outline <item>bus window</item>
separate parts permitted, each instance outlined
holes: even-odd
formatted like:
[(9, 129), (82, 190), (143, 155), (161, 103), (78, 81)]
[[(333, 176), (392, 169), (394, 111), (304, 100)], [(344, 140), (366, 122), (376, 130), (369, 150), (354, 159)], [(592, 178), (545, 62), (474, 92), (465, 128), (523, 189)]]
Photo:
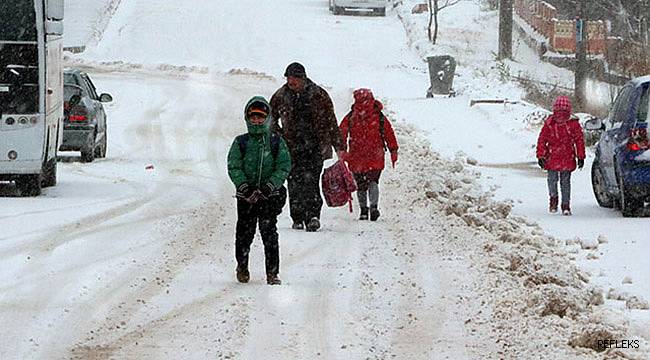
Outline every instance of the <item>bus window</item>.
[(0, 113), (8, 114), (23, 114), (38, 113), (39, 103), (38, 69), (36, 66), (8, 64), (4, 66), (0, 73), (0, 83), (5, 91), (0, 92)]
[(0, 32), (0, 42), (5, 41), (37, 41), (36, 21), (35, 8), (33, 0), (2, 0), (0, 6)]

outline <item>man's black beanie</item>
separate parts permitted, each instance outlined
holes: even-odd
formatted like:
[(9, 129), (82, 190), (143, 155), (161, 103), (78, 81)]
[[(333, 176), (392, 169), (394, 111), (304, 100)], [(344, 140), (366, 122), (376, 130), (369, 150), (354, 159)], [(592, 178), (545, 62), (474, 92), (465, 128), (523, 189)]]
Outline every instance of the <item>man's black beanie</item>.
[(285, 71), (284, 76), (286, 77), (290, 76), (300, 78), (305, 78), (307, 77), (306, 72), (304, 66), (297, 62), (296, 62), (289, 64)]

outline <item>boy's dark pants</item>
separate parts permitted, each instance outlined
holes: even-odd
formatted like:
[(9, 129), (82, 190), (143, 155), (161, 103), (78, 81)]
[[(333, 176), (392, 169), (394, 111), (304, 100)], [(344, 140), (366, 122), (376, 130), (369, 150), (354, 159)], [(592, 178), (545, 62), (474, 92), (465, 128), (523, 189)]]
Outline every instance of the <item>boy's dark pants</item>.
[(257, 203), (251, 204), (238, 198), (237, 203), (237, 208), (238, 218), (236, 228), (235, 255), (239, 268), (248, 269), (248, 263), (250, 247), (254, 238), (258, 222), (262, 240), (264, 245), (265, 257), (266, 273), (270, 275), (277, 275), (279, 272), (279, 246), (277, 229), (276, 225), (277, 221), (277, 209), (268, 200), (260, 199)]

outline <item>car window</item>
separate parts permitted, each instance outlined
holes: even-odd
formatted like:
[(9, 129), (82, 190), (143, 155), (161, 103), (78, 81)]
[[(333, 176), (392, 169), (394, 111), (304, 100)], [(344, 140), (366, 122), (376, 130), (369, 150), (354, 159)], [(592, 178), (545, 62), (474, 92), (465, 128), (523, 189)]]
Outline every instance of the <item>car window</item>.
[(75, 75), (74, 74), (64, 73), (64, 84), (68, 84), (79, 85)]
[(636, 118), (635, 117), (636, 123), (643, 123), (647, 122), (648, 110), (650, 95), (650, 86), (646, 85), (643, 90), (637, 109)]
[(81, 87), (72, 85), (67, 83), (64, 87), (64, 101), (69, 102), (71, 97), (76, 94), (82, 96), (83, 96), (83, 90)]
[(618, 93), (614, 101), (613, 101), (609, 110), (608, 119), (611, 123), (615, 117), (618, 107), (620, 106), (622, 95), (624, 88), (621, 88)]
[(83, 90), (83, 94), (84, 96), (92, 98), (92, 94), (88, 85), (81, 77), (77, 77), (78, 84)]
[(630, 96), (633, 90), (633, 86), (625, 86), (620, 92), (618, 96), (612, 109), (612, 115), (610, 118), (612, 128), (619, 128), (622, 124), (625, 119), (629, 109), (628, 108)]
[(86, 82), (88, 89), (88, 90), (92, 99), (98, 100), (99, 98), (96, 92), (96, 89), (94, 85), (90, 79), (86, 74), (82, 74), (82, 79)]

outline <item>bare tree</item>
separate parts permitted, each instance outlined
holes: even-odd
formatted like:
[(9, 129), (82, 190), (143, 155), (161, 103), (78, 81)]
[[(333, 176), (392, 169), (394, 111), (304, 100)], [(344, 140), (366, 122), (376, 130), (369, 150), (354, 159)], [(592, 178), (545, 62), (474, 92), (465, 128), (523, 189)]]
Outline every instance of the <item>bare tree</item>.
[[(434, 44), (436, 44), (438, 32), (439, 25), (438, 24), (438, 15), (440, 11), (450, 6), (457, 4), (461, 0), (428, 0), (429, 19), (428, 30), (428, 36), (430, 41)], [(433, 26), (433, 32), (431, 31)]]
[(499, 0), (499, 38), (498, 57), (499, 59), (512, 58), (512, 40), (513, 18), (513, 0)]
[[(591, 20), (607, 20), (611, 21), (612, 27), (612, 33), (625, 39), (633, 39), (643, 42), (647, 37), (647, 23), (650, 13), (649, 0), (591, 0), (586, 4), (585, 17)], [(559, 12), (569, 19), (573, 18), (576, 14), (577, 6), (577, 0), (545, 0), (558, 8)]]
[(593, 5), (596, 11), (603, 12), (609, 15), (612, 22), (617, 26), (621, 36), (626, 39), (638, 37), (641, 18), (638, 15), (630, 13), (630, 11), (626, 8), (621, 0), (608, 0), (606, 1), (600, 0), (594, 2)]

